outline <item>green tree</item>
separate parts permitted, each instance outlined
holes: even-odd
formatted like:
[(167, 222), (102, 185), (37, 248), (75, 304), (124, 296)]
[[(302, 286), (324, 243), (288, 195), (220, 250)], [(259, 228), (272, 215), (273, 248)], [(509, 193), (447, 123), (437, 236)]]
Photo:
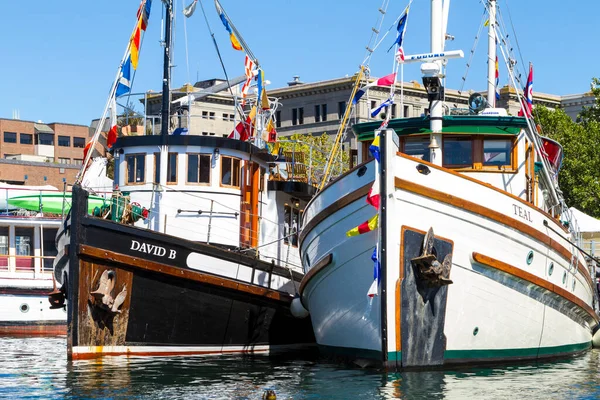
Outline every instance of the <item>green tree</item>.
[[(600, 116), (597, 107), (586, 109), (580, 115), (576, 123), (561, 109), (549, 110), (543, 106), (535, 108), (536, 122), (542, 126), (544, 135), (556, 140), (563, 146), (564, 156), (563, 164), (559, 174), (559, 184), (567, 204), (595, 217), (600, 218)], [(600, 91), (595, 92), (597, 104), (600, 104)], [(599, 81), (595, 78), (596, 86)]]
[[(281, 138), (280, 145), (283, 152), (289, 152), (302, 153), (307, 170), (308, 175), (312, 184), (317, 185), (320, 183), (324, 175), (324, 171), (334, 143), (334, 138), (324, 132), (322, 135), (300, 134), (294, 134), (288, 137)], [(330, 173), (329, 179), (341, 174), (349, 169), (349, 152), (341, 150), (343, 146), (339, 146), (339, 149), (336, 153), (334, 161)]]

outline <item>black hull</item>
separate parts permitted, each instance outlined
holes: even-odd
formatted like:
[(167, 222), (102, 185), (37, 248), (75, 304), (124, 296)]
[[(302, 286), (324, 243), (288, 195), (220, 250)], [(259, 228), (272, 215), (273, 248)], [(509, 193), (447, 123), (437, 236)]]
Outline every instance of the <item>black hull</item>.
[[(264, 282), (270, 282), (272, 274), (290, 278), (288, 270), (228, 250), (196, 243), (150, 231), (94, 218), (76, 212), (77, 200), (74, 205), (69, 254), (68, 287), (68, 350), (70, 358), (87, 358), (105, 354), (124, 354), (147, 355), (222, 353), (231, 352), (257, 353), (279, 351), (314, 345), (315, 340), (309, 318), (301, 319), (294, 318), (290, 311), (292, 295), (255, 283), (260, 276)], [(236, 269), (238, 265), (252, 269), (252, 277), (248, 282), (205, 272), (196, 266), (190, 268), (187, 261), (192, 252)], [(106, 270), (115, 283), (110, 295), (114, 300), (121, 291), (125, 292), (124, 302), (116, 309), (111, 309), (98, 294), (94, 295)], [(148, 252), (140, 251), (131, 243), (141, 243), (154, 250)], [(294, 273), (294, 281), (299, 282), (302, 275)]]

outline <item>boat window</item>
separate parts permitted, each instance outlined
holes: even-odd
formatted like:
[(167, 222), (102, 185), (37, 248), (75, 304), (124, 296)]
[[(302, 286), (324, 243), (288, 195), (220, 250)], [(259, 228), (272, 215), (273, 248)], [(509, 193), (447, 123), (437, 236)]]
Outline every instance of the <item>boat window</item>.
[(188, 154), (187, 178), (187, 182), (192, 183), (210, 183), (211, 159), (211, 154)]
[(168, 153), (167, 172), (167, 183), (177, 183), (177, 153)]
[(145, 181), (145, 154), (126, 154), (127, 174), (127, 184), (144, 183)]
[(33, 228), (29, 227), (15, 227), (15, 245), (16, 265), (16, 270), (29, 270), (33, 269), (32, 247), (33, 239)]
[(409, 137), (405, 138), (404, 143), (404, 153), (411, 156), (421, 159), (425, 161), (430, 161), (429, 136), (425, 137)]
[(483, 139), (483, 165), (500, 166), (507, 165), (511, 165), (511, 161), (512, 139)]
[(472, 141), (470, 137), (449, 137), (443, 139), (443, 166), (471, 166), (473, 163)]
[(240, 187), (240, 160), (236, 158), (225, 156), (221, 156), (221, 184), (227, 186)]
[(57, 254), (57, 250), (55, 244), (55, 240), (58, 229), (56, 228), (43, 228), (43, 271), (53, 271), (53, 260)]
[(284, 244), (290, 244), (295, 247), (299, 246), (298, 245), (298, 228), (302, 218), (303, 210), (298, 209), (300, 205), (297, 199), (291, 198), (291, 204), (285, 202), (284, 209)]
[(5, 269), (8, 267), (8, 263), (9, 245), (9, 227), (0, 227), (0, 269)]

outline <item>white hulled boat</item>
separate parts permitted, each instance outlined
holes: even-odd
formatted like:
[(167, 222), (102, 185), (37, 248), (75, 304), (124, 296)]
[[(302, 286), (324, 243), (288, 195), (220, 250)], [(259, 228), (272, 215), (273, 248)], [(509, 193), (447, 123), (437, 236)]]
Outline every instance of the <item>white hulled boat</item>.
[[(352, 127), (358, 139), (360, 165), (330, 183), (311, 200), (305, 211), (300, 236), (300, 252), (305, 272), (300, 291), (302, 302), (310, 312), (317, 343), (325, 352), (344, 355), (363, 364), (383, 365), (389, 368), (426, 367), (452, 364), (533, 359), (573, 354), (589, 349), (600, 319), (594, 309), (598, 294), (584, 254), (578, 249), (576, 225), (562, 199), (556, 179), (561, 148), (554, 142), (538, 135), (529, 118), (508, 116), (500, 111), (476, 106), (486, 103), (477, 94), (471, 98), (472, 115), (444, 115), (441, 70), (443, 55), (442, 0), (432, 0), (432, 49), (421, 68), (431, 104), (429, 117), (390, 120), (385, 129), (380, 129), (380, 122), (359, 124)], [(379, 213), (379, 228), (350, 238), (345, 233)], [(380, 202), (378, 211), (365, 201), (378, 175)], [(372, 292), (374, 254), (381, 264), (378, 295), (366, 296)], [(367, 150), (379, 134), (381, 163), (371, 160)], [(491, 28), (495, 29), (495, 1), (489, 1)], [(487, 95), (494, 96), (493, 78)]]

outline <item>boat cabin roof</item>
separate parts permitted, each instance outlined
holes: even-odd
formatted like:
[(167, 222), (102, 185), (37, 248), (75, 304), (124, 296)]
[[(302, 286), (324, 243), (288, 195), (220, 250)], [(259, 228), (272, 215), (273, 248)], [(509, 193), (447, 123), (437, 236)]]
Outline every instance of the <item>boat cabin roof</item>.
[[(276, 158), (263, 149), (261, 149), (248, 142), (227, 138), (211, 136), (189, 135), (168, 135), (166, 138), (166, 144), (170, 146), (200, 146), (227, 149), (235, 150), (247, 153), (252, 157), (267, 162), (272, 162)], [(114, 149), (118, 150), (123, 148), (145, 146), (154, 147), (163, 145), (163, 138), (159, 135), (148, 135), (144, 136), (125, 136), (119, 137), (114, 145)]]
[[(502, 116), (458, 115), (443, 116), (443, 124), (442, 133), (463, 134), (503, 135), (514, 136), (518, 134), (522, 129), (527, 127), (527, 122), (524, 117)], [(404, 136), (414, 134), (427, 134), (431, 133), (430, 126), (430, 118), (428, 117), (405, 118), (394, 119), (389, 121), (388, 125), (388, 129), (394, 129), (399, 136)], [(355, 124), (352, 128), (357, 137), (358, 141), (364, 141), (373, 140), (374, 133), (381, 125), (381, 121), (374, 121), (370, 122)]]

